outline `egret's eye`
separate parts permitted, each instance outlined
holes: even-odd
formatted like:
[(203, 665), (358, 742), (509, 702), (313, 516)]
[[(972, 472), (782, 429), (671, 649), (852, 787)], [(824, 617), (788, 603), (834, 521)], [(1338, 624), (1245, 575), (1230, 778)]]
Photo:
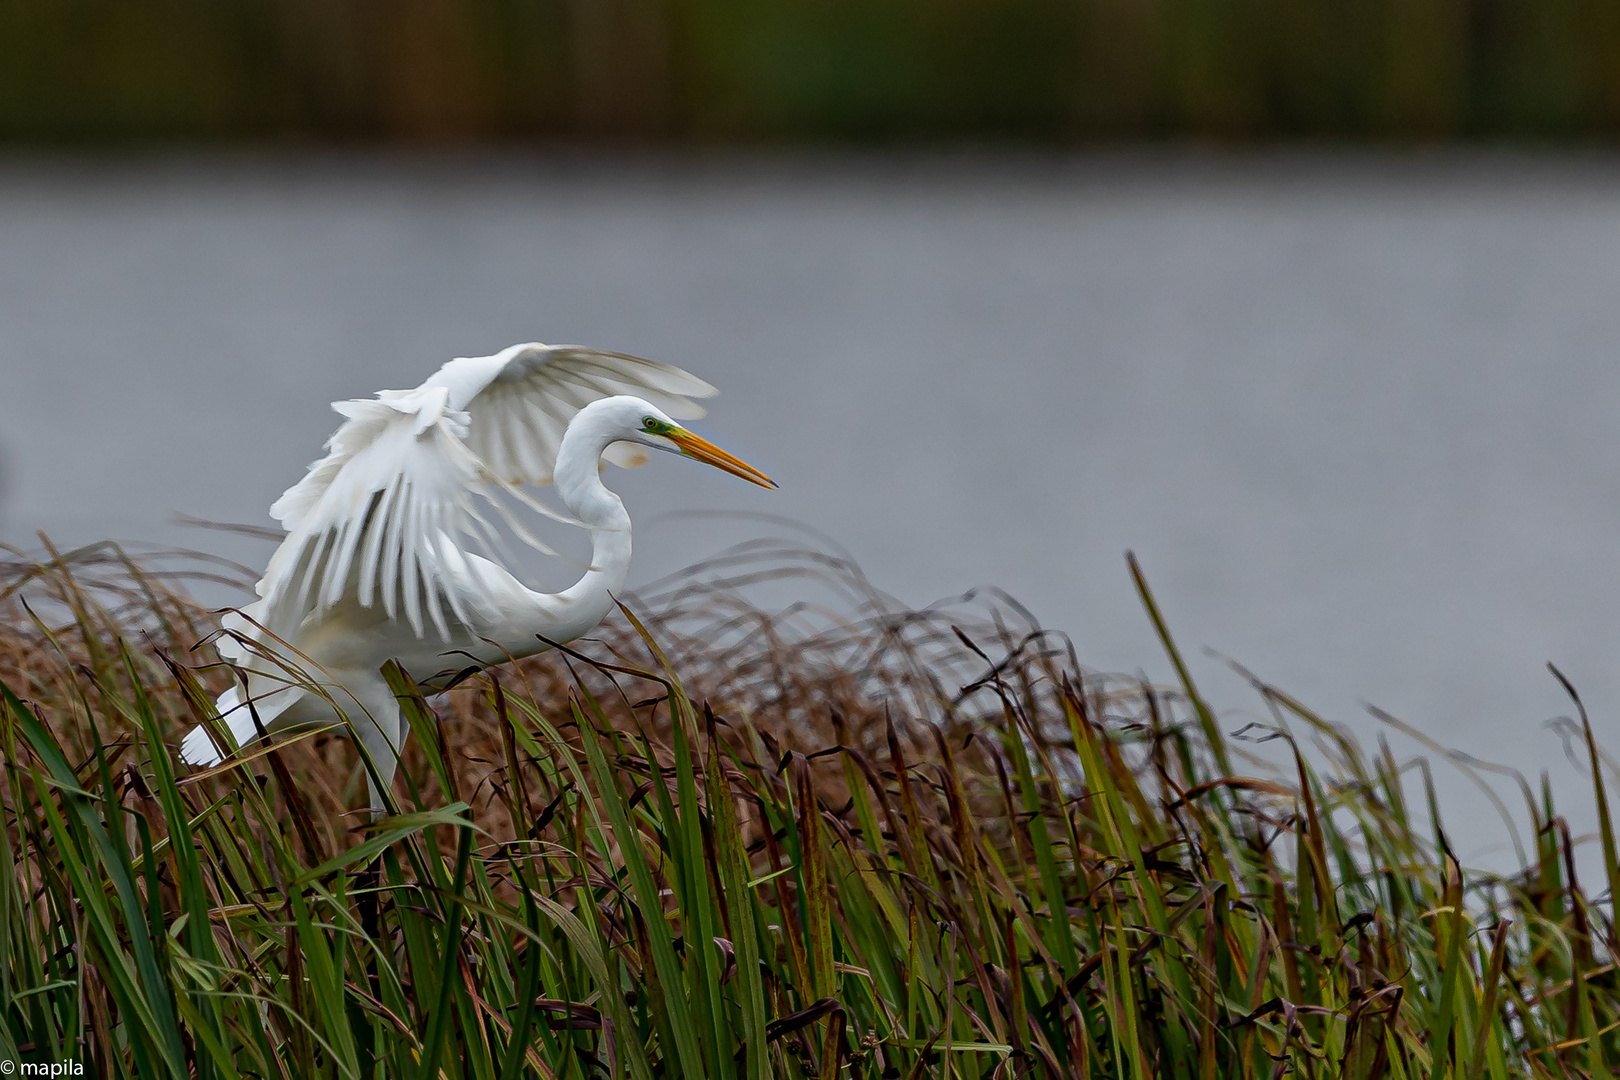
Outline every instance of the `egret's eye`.
[(647, 432), (654, 434), (663, 434), (667, 426), (653, 416), (644, 417), (644, 427)]

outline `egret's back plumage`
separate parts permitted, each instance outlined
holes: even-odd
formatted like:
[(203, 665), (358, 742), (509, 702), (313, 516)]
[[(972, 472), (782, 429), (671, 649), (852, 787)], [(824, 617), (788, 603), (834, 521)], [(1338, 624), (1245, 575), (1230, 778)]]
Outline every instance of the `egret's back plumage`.
[[(704, 415), (694, 398), (712, 396), (714, 387), (678, 368), (616, 353), (527, 342), (490, 356), (452, 359), (417, 388), (333, 404), (345, 420), (325, 445), (327, 452), (270, 509), (288, 532), (256, 587), (257, 601), (225, 617), (218, 652), (246, 672), (245, 687), (222, 694), (216, 706), (238, 746), (256, 736), (259, 724), (268, 731), (348, 715), (372, 756), (391, 778), (400, 740), (397, 706), (377, 669), (392, 658), (429, 682), (452, 652), (486, 664), (542, 650), (537, 634), (561, 642), (586, 632), (605, 615), (622, 583), (630, 554), (628, 516), (597, 476), (600, 459), (633, 466), (645, 460), (644, 447), (683, 449), (643, 427), (649, 421), (701, 444), (673, 422)], [(512, 512), (512, 499), (593, 533), (592, 565), (574, 587), (554, 595), (530, 591), (502, 566), (503, 530), (552, 555)], [(218, 764), (223, 748), (200, 726), (184, 739), (180, 756), (194, 765)], [(555, 482), (569, 513), (562, 514), (518, 490)]]

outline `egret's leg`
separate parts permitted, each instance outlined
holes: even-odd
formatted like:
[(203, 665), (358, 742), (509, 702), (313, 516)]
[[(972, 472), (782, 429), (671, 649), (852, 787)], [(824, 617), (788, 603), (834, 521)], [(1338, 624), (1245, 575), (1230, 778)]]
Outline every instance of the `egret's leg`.
[[(367, 773), (371, 820), (376, 821), (386, 814), (385, 788), (390, 787), (397, 768), (404, 737), (398, 701), (380, 673), (373, 672), (368, 676), (344, 677), (343, 684), (359, 707), (348, 711), (350, 722), (379, 777), (374, 778), (370, 768)], [(357, 874), (358, 904), (362, 931), (366, 938), (390, 948), (382, 939), (380, 852), (371, 858)], [(370, 1030), (368, 1024), (358, 1046), (364, 1075), (371, 1075), (375, 1068), (375, 1050), (370, 1041)], [(365, 966), (368, 982), (374, 996), (381, 993), (375, 952), (367, 948)]]
[(372, 817), (380, 817), (386, 812), (387, 804), (382, 791), (391, 787), (404, 741), (404, 735), (398, 703), (392, 690), (377, 672), (367, 676), (345, 677), (342, 681), (345, 688), (358, 704), (358, 708), (347, 710), (350, 722), (377, 772), (377, 778), (367, 771), (368, 788)]

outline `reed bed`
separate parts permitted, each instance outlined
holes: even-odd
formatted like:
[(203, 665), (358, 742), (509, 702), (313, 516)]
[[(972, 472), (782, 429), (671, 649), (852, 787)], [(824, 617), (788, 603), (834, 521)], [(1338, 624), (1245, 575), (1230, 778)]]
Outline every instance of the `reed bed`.
[[(1582, 717), (1606, 872), (1597, 899), (1577, 879), (1574, 843), (1547, 786), (1525, 798), (1535, 837), (1522, 874), (1469, 872), (1450, 853), (1425, 762), (1367, 750), (1278, 689), (1254, 683), (1271, 721), (1229, 734), (1190, 680), (1140, 573), (1131, 568), (1181, 684), (1168, 689), (1091, 672), (1008, 598), (988, 592), (922, 611), (903, 610), (839, 560), (766, 543), (741, 550), (637, 596), (589, 642), (468, 679), (450, 693), (426, 699), (405, 670), (388, 671), (414, 733), (392, 814), (370, 823), (356, 752), (339, 731), (303, 735), (203, 774), (185, 775), (172, 749), (229, 679), (207, 645), (215, 622), (162, 565), (104, 546), (6, 563), (0, 593), (0, 1062), (76, 1064), (92, 1076), (573, 1078), (1254, 1077), (1607, 1077), (1620, 1057), (1612, 896), (1618, 871), (1599, 751)], [(756, 584), (785, 581), (831, 599), (769, 614), (747, 598)], [(1281, 767), (1253, 753), (1263, 739)]]

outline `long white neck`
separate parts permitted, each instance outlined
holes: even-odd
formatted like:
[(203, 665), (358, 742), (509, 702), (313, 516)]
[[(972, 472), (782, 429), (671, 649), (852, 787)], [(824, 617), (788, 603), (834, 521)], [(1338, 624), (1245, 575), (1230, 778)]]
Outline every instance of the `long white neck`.
[(592, 530), (591, 569), (558, 598), (579, 602), (585, 607), (600, 608), (591, 626), (611, 609), (614, 597), (623, 589), (631, 556), (631, 522), (620, 498), (600, 481), (600, 460), (605, 449), (619, 437), (617, 425), (611, 424), (603, 412), (588, 406), (572, 419), (562, 438), (554, 470), (554, 481), (558, 494), (571, 513)]

